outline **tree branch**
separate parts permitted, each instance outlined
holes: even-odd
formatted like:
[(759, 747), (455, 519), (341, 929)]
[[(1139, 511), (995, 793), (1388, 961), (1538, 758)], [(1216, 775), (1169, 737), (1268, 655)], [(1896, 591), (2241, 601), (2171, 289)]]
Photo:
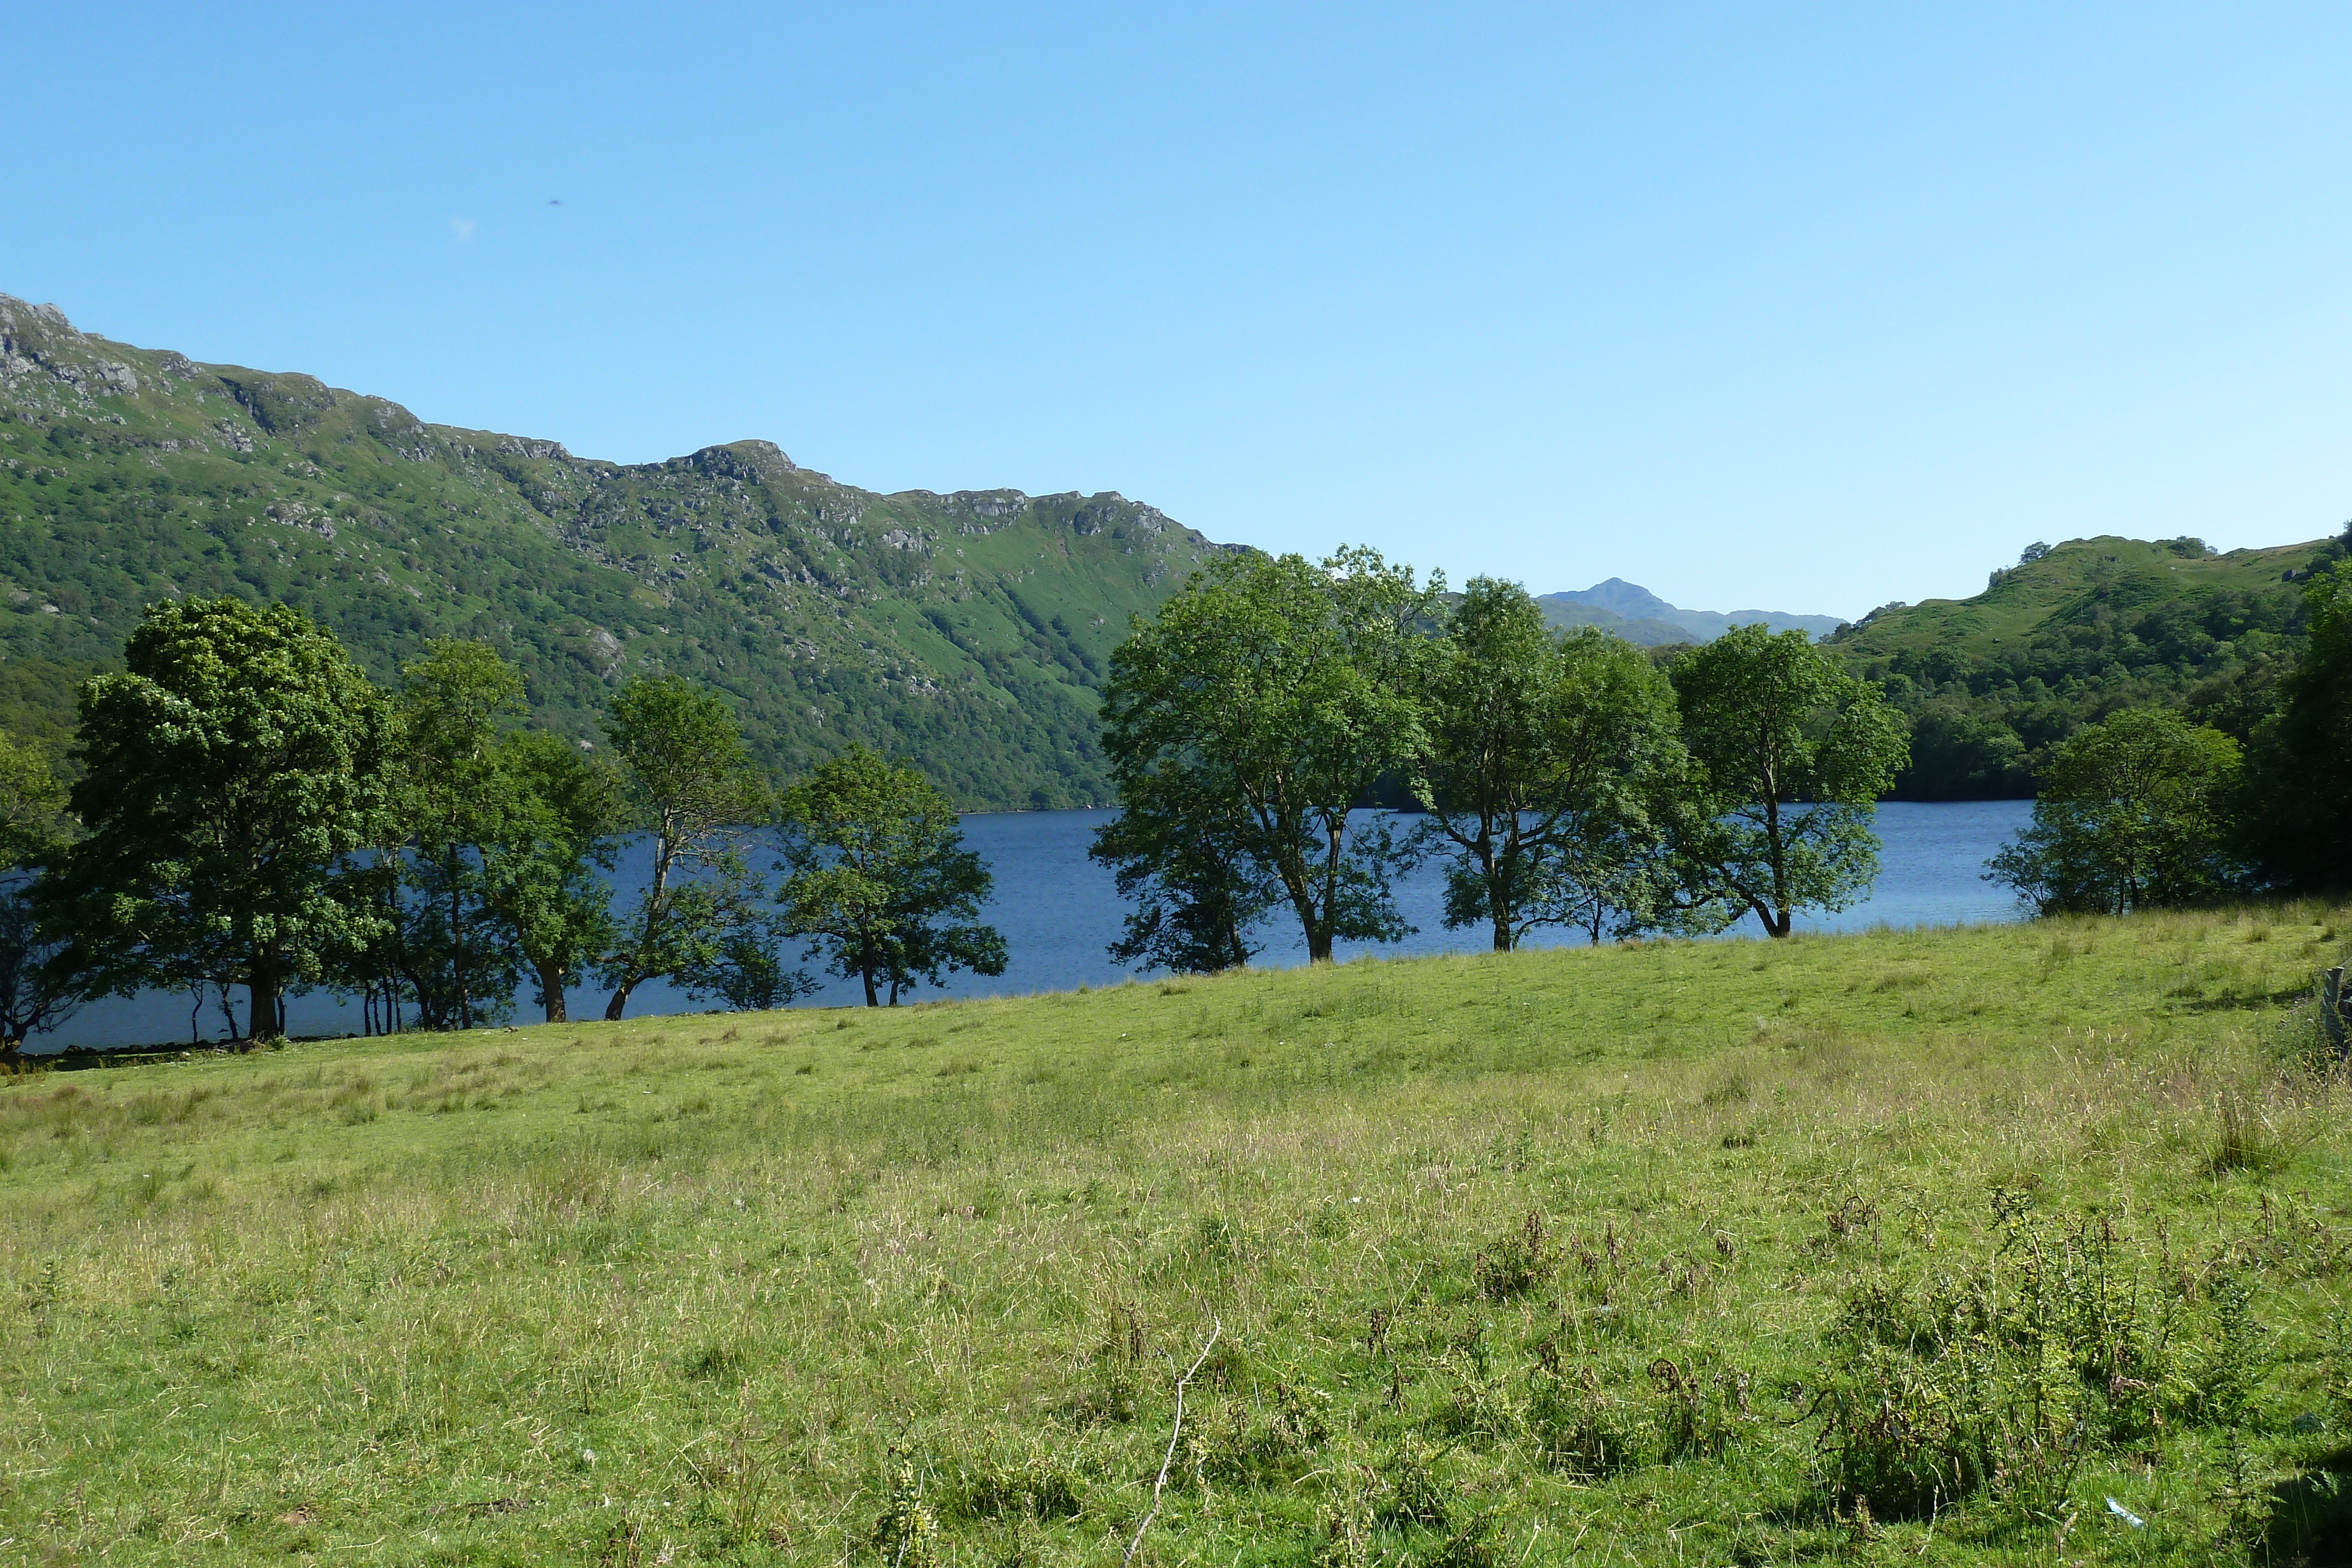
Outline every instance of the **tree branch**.
[(1153, 1489), (1151, 1507), (1141, 1521), (1122, 1560), (1122, 1568), (1130, 1564), (1150, 1525), (1156, 1516), (1181, 1434), (1185, 1390), (1191, 1379), (1202, 1367), (1222, 1332), (1222, 1321), (1213, 1317), (1213, 1331), (1193, 1364), (1175, 1384), (1175, 1410), (1170, 1443)]

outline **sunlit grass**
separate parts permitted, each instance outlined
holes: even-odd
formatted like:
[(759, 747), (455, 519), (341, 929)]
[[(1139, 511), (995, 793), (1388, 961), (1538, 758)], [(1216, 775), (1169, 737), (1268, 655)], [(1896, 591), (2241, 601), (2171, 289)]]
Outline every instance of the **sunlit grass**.
[[(1139, 1562), (1778, 1562), (1813, 1557), (2203, 1562), (2246, 1550), (2348, 1463), (2352, 1350), (2343, 1334), (2352, 1229), (2343, 1083), (2294, 1061), (2284, 1017), (2352, 930), (2345, 913), (2312, 906), (2223, 915), (1373, 963), (901, 1009), (713, 1016), (300, 1046), (275, 1053), (27, 1077), (0, 1087), (0, 1554), (58, 1562), (1114, 1562), (1127, 1546), (1168, 1446), (1172, 1373), (1223, 1323)], [(1822, 1390), (1858, 1385), (1878, 1322), (1919, 1322), (1972, 1289), (2009, 1301), (2031, 1252), (2042, 1288), (2127, 1295), (2166, 1335), (2149, 1393), (2101, 1392), (2097, 1408), (2157, 1414), (1923, 1507), (1856, 1501), (1863, 1465)], [(2219, 1296), (2242, 1281), (2259, 1339), (2225, 1354)], [(2224, 1420), (2213, 1390), (2238, 1361), (2254, 1369), (2250, 1413)]]

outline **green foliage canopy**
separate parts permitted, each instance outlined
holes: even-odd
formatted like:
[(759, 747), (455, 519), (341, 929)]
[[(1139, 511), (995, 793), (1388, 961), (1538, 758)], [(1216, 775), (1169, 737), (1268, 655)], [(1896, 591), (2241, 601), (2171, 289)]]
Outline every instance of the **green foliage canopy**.
[(1205, 974), (1245, 967), (1263, 945), (1252, 936), (1259, 921), (1286, 899), (1281, 882), (1247, 852), (1255, 824), (1236, 802), (1189, 793), (1182, 773), (1159, 772), (1137, 775), (1123, 796), (1120, 813), (1096, 831), (1089, 857), (1112, 869), (1118, 893), (1131, 903), (1120, 937), (1108, 946), (1113, 961), (1140, 968)]
[(2133, 709), (2090, 727), (2057, 747), (2044, 776), (2032, 826), (1992, 860), (1988, 878), (2011, 886), (2040, 913), (2126, 914), (2144, 907), (2191, 904), (2210, 899), (2242, 883), (2240, 871), (2227, 851), (2229, 801), (2240, 768), (2240, 749), (2233, 738), (2161, 709)]
[(599, 967), (612, 991), (606, 1019), (622, 1018), (632, 990), (650, 978), (668, 977), (688, 982), (714, 974), (726, 960), (728, 945), (755, 918), (761, 892), (740, 852), (741, 836), (767, 814), (769, 794), (727, 706), (719, 697), (673, 674), (635, 678), (613, 696), (605, 728), (622, 775), (622, 802), (628, 824), (650, 835), (652, 874), (634, 910), (616, 922), (615, 940)]
[(2352, 885), (2352, 564), (2339, 563), (2312, 578), (2305, 588), (2308, 642), (2298, 666), (2281, 682), (2278, 713), (2254, 733), (2247, 814), (2252, 845), (2271, 881), (2299, 891), (2338, 890)]
[(1506, 952), (1539, 924), (1602, 924), (1609, 907), (1643, 904), (1625, 875), (1652, 835), (1652, 803), (1685, 769), (1672, 687), (1641, 648), (1589, 627), (1563, 634), (1548, 629), (1540, 608), (1521, 586), (1474, 578), (1451, 612), (1433, 664), (1424, 724), (1429, 742), (1413, 789), (1429, 815), (1426, 831), (1456, 852), (1447, 872), (1444, 923), (1450, 927), (1489, 925), (1494, 950)]
[(464, 639), (436, 639), (423, 656), (404, 665), (400, 700), (404, 764), (396, 814), (404, 842), (383, 864), (399, 886), (394, 950), (426, 1027), (467, 1029), (504, 1017), (519, 979), (520, 956), (488, 902), (482, 850), (499, 814), (508, 781), (497, 764), (501, 727), (525, 712), (523, 676), (487, 643)]
[(1386, 830), (1351, 834), (1348, 815), (1383, 776), (1416, 757), (1424, 745), (1417, 698), (1433, 646), (1421, 629), (1439, 584), (1419, 589), (1410, 568), (1391, 566), (1370, 549), (1346, 549), (1317, 566), (1296, 555), (1226, 557), (1212, 563), (1115, 652), (1103, 702), (1104, 743), (1123, 800), (1146, 801), (1167, 819), (1229, 827), (1234, 850), (1273, 877), (1299, 920), (1312, 962), (1328, 961), (1337, 938), (1394, 940), (1407, 931), (1386, 885), (1398, 846)]
[(1903, 724), (1873, 687), (1847, 674), (1799, 631), (1774, 634), (1751, 624), (1684, 655), (1671, 668), (1686, 745), (1698, 768), (1677, 823), (1678, 850), (1701, 915), (1711, 905), (1720, 925), (1751, 911), (1772, 937), (1787, 936), (1798, 910), (1848, 908), (1876, 875), (1878, 841), (1870, 829), (1876, 802), (1908, 758)]
[(40, 866), (69, 842), (73, 822), (65, 810), (66, 794), (40, 751), (0, 732), (0, 1054), (15, 1054), (30, 1033), (58, 1028), (77, 1011), (80, 1001), (71, 978), (52, 969), (62, 946), (40, 931), (32, 894)]
[(993, 881), (979, 856), (964, 848), (953, 802), (912, 765), (895, 764), (864, 747), (853, 747), (783, 792), (781, 815), (784, 835), (780, 897), (783, 934), (810, 941), (810, 955), (824, 952), (834, 973), (862, 981), (867, 1006), (894, 1005), (919, 981), (937, 985), (950, 970), (1000, 976), (1006, 967), (1006, 946), (996, 929), (977, 920)]
[(220, 597), (153, 605), (126, 645), (124, 672), (97, 676), (83, 690), (72, 809), (89, 832), (62, 854), (47, 897), (53, 923), (70, 938), (67, 958), (94, 991), (241, 984), (249, 989), (251, 1034), (265, 1040), (283, 1033), (283, 995), (315, 979), (338, 953), (362, 946), (380, 935), (380, 921), (346, 886), (352, 855), (376, 840), (388, 799), (394, 726), (388, 705), (336, 642), (298, 611)]
[(509, 734), (493, 752), (489, 806), (479, 845), (483, 902), (504, 924), (532, 977), (546, 1021), (566, 1020), (565, 990), (614, 945), (610, 887), (599, 873), (612, 872), (624, 810), (612, 773), (583, 754), (575, 742), (543, 730)]
[(1853, 674), (1874, 682), (1911, 723), (1912, 758), (1892, 791), (1899, 799), (1924, 800), (2032, 797), (2040, 761), (2078, 729), (2129, 706), (2169, 707), (2244, 741), (2278, 703), (2279, 685), (2294, 667), (2305, 624), (2302, 582), (2352, 551), (2352, 529), (2340, 538), (2216, 554), (2193, 538), (2147, 542), (2105, 536), (2029, 549), (2017, 566), (1996, 570), (1985, 592), (1963, 600), (1885, 606), (1832, 637), (1826, 645)]

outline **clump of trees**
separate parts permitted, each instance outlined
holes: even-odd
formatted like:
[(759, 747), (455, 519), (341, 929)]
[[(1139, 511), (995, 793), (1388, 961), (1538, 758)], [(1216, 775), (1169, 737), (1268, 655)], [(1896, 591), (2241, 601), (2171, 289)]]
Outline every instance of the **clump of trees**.
[[(1581, 929), (1594, 942), (1650, 932), (1713, 933), (1752, 915), (1768, 936), (1788, 936), (1803, 912), (1847, 909), (1866, 894), (1879, 866), (1874, 812), (1924, 747), (1952, 738), (1799, 634), (1743, 626), (1704, 646), (1645, 652), (1594, 631), (1553, 631), (1523, 588), (1482, 577), (1454, 595), (1366, 550), (1344, 550), (1324, 561), (1235, 554), (1202, 573), (1116, 652), (1103, 700), (1104, 740), (1123, 809), (1092, 846), (1135, 904), (1112, 956), (1138, 967), (1210, 972), (1249, 963), (1272, 914), (1288, 908), (1315, 962), (1343, 940), (1394, 940), (1407, 932), (1391, 890), (1397, 872), (1433, 858), (1444, 862), (1445, 925), (1484, 928), (1499, 952), (1547, 926)], [(2244, 709), (2227, 728), (2165, 705), (2125, 706), (2038, 754), (2035, 821), (1988, 871), (2038, 912), (2118, 912), (2277, 891), (2333, 892), (2352, 885), (2352, 568), (2337, 550), (2303, 574), (2308, 641), (2274, 660), (2275, 685), (2240, 689)], [(1418, 808), (1422, 822), (1410, 832), (1361, 809), (1376, 802)]]
[(2308, 637), (2300, 661), (2279, 683), (2276, 710), (2252, 730), (2248, 783), (2241, 810), (2246, 828), (2241, 838), (2249, 855), (2278, 883), (2295, 892), (2335, 892), (2352, 886), (2352, 559), (2313, 575), (2304, 590)]
[[(815, 988), (786, 951), (866, 977), (868, 1002), (891, 1001), (958, 968), (1001, 974), (1004, 943), (977, 918), (992, 877), (961, 841), (948, 801), (913, 769), (858, 749), (782, 789), (755, 768), (725, 701), (671, 674), (636, 677), (612, 695), (601, 752), (530, 725), (522, 676), (485, 643), (438, 641), (404, 668), (397, 691), (378, 690), (334, 639), (295, 609), (218, 597), (152, 606), (124, 648), (124, 668), (84, 685), (71, 787), (61, 789), (44, 758), (0, 736), (0, 1050), (61, 1025), (83, 1001), (163, 987), (190, 996), (192, 1036), (210, 1001), (236, 1037), (281, 1037), (288, 997), (315, 988), (362, 998), (368, 1030), (467, 1028), (504, 1020), (526, 984), (548, 1020), (564, 1019), (566, 990), (593, 978), (611, 989), (605, 1017), (621, 1018), (636, 988), (656, 979), (734, 1007), (775, 1007)], [(652, 862), (644, 883), (617, 904), (610, 877), (630, 834), (643, 835)], [(844, 958), (841, 889), (855, 883), (866, 945)], [(763, 831), (780, 829), (782, 848), (762, 865)]]
[(2039, 913), (2122, 913), (2139, 907), (2193, 904), (2263, 892), (2334, 894), (2352, 885), (2352, 562), (2316, 566), (2304, 583), (2308, 640), (2276, 681), (2274, 705), (2245, 725), (2248, 745), (2223, 729), (2161, 707), (2125, 708), (2055, 746), (2041, 775), (2032, 826), (1993, 861), (1989, 876), (2011, 886)]
[(1569, 925), (1601, 933), (1642, 921), (1664, 904), (1659, 851), (1689, 767), (1679, 739), (1673, 688), (1642, 649), (1587, 627), (1562, 635), (1547, 628), (1539, 607), (1517, 586), (1475, 579), (1447, 617), (1423, 686), (1425, 743), (1412, 763), (1411, 791), (1429, 811), (1423, 840), (1447, 852), (1444, 917), (1450, 927), (1488, 926), (1495, 951), (1509, 951), (1538, 925)]
[(1298, 557), (1227, 556), (1213, 562), (1115, 651), (1102, 706), (1105, 747), (1129, 822), (1097, 842), (1096, 852), (1143, 902), (1125, 946), (1149, 956), (1151, 933), (1167, 930), (1181, 968), (1222, 967), (1217, 954), (1244, 952), (1246, 918), (1286, 904), (1301, 925), (1311, 960), (1328, 960), (1338, 939), (1391, 940), (1407, 933), (1389, 887), (1402, 846), (1387, 825), (1357, 831), (1349, 814), (1379, 780), (1423, 749), (1420, 688), (1432, 648), (1421, 624), (1432, 611), (1433, 591), (1415, 587), (1412, 572), (1359, 549), (1314, 566)]
[[(1115, 653), (1103, 706), (1105, 745), (1123, 807), (1092, 848), (1138, 904), (1113, 956), (1140, 966), (1209, 972), (1248, 962), (1256, 922), (1287, 904), (1313, 962), (1330, 959), (1337, 940), (1393, 940), (1408, 932), (1391, 892), (1398, 870), (1433, 856), (1445, 860), (1445, 924), (1484, 927), (1505, 951), (1542, 925), (1575, 926), (1600, 939), (1648, 930), (1717, 931), (1753, 913), (1771, 936), (1787, 936), (1800, 911), (1847, 907), (1875, 875), (1873, 804), (1908, 758), (1903, 725), (1871, 686), (1846, 676), (1801, 633), (1743, 628), (1660, 669), (1643, 651), (1593, 631), (1554, 632), (1522, 587), (1480, 578), (1456, 597), (1366, 550), (1345, 550), (1317, 565), (1298, 557), (1227, 556), (1197, 577)], [(1426, 814), (1411, 832), (1352, 813), (1385, 790), (1404, 794)]]
[(2043, 774), (2032, 825), (1993, 859), (1988, 876), (2011, 886), (2040, 913), (2126, 914), (2138, 908), (2202, 902), (2244, 883), (2245, 868), (2230, 849), (2227, 808), (2241, 769), (2240, 749), (2232, 738), (2163, 709), (2132, 709), (2086, 727), (2056, 748)]

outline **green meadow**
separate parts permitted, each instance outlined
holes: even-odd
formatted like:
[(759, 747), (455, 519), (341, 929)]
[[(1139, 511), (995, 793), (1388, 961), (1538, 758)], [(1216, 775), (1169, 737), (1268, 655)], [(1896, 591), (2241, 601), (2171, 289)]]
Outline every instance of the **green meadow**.
[(2352, 1100), (2296, 1005), (2352, 938), (2352, 911), (2311, 905), (1986, 928), (1374, 962), (891, 1010), (716, 1015), (310, 1044), (0, 1080), (0, 1561), (71, 1563), (1118, 1563), (1158, 1497), (1136, 1563), (2340, 1563), (2352, 1522)]

